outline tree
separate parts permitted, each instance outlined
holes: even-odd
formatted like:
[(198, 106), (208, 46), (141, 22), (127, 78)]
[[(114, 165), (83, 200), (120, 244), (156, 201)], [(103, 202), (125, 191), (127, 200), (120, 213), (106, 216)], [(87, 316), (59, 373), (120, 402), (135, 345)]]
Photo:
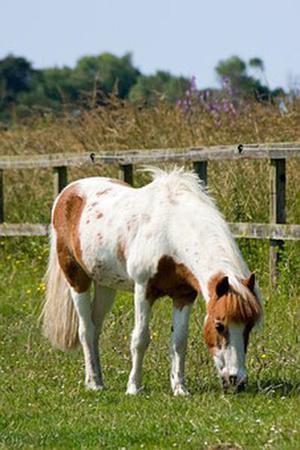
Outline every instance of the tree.
[(46, 98), (51, 101), (52, 105), (55, 107), (60, 107), (62, 103), (74, 103), (78, 100), (79, 96), (79, 88), (78, 83), (74, 79), (73, 70), (67, 67), (60, 68), (54, 68), (44, 69), (42, 72), (42, 78), (44, 93)]
[(157, 71), (155, 75), (145, 76), (140, 76), (137, 81), (137, 83), (130, 89), (129, 98), (132, 102), (141, 104), (152, 105), (156, 103), (159, 97), (163, 97), (168, 101), (173, 103), (183, 96), (189, 85), (189, 80), (183, 77), (174, 77), (169, 72), (161, 71)]
[(261, 70), (259, 71), (264, 72), (264, 65), (263, 61), (259, 58), (258, 57), (254, 57), (249, 60), (249, 66), (256, 69)]
[(116, 90), (116, 94), (121, 98), (127, 97), (130, 89), (135, 83), (140, 73), (133, 65), (131, 54), (127, 54), (120, 58), (109, 53), (105, 53), (98, 56), (87, 56), (82, 58), (78, 61), (73, 74), (73, 79), (79, 89), (83, 92), (91, 92), (94, 90), (98, 90), (106, 95)]
[(0, 61), (0, 94), (1, 102), (5, 105), (16, 102), (19, 93), (24, 92), (28, 92), (32, 87), (37, 74), (37, 72), (32, 68), (31, 63), (24, 58), (20, 57), (16, 57), (9, 55)]
[(234, 95), (238, 97), (254, 97), (258, 100), (266, 100), (275, 95), (277, 91), (271, 92), (267, 85), (263, 84), (259, 79), (249, 75), (248, 70), (250, 68), (258, 69), (264, 75), (264, 62), (258, 57), (250, 59), (248, 65), (243, 60), (237, 56), (233, 56), (225, 60), (219, 62), (215, 69), (219, 79), (224, 84), (224, 80), (228, 81)]

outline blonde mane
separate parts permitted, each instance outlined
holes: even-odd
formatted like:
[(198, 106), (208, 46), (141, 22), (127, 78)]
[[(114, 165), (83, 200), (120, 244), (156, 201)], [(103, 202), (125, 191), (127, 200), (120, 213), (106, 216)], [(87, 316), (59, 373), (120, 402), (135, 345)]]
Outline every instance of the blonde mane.
[[(236, 297), (243, 301), (243, 305), (236, 301), (230, 306), (231, 310), (227, 312), (231, 315), (235, 313), (232, 308), (236, 306), (235, 310), (240, 312), (241, 316), (245, 317), (252, 314), (257, 314), (257, 306), (253, 304), (252, 298), (249, 298), (249, 294), (248, 290), (240, 280), (250, 275), (250, 272), (231, 233), (228, 225), (219, 209), (217, 207), (214, 200), (208, 191), (203, 182), (195, 172), (186, 170), (182, 167), (174, 167), (169, 170), (164, 170), (156, 167), (146, 166), (142, 170), (151, 174), (153, 181), (169, 187), (175, 193), (190, 193), (195, 196), (198, 201), (207, 206), (207, 219), (212, 225), (210, 228), (211, 234), (209, 238), (211, 243), (217, 248), (220, 254), (220, 261), (223, 271), (228, 275), (230, 284), (236, 293)], [(255, 287), (255, 296), (258, 300), (260, 310), (261, 298), (259, 289)], [(245, 305), (249, 302), (249, 306)]]
[(208, 193), (204, 183), (195, 172), (185, 170), (184, 167), (179, 167), (175, 166), (168, 170), (164, 170), (160, 168), (151, 166), (143, 166), (145, 167), (141, 170), (150, 174), (154, 182), (162, 183), (171, 187), (173, 192), (178, 193), (190, 192), (197, 196), (201, 201), (211, 206), (215, 207), (214, 201)]

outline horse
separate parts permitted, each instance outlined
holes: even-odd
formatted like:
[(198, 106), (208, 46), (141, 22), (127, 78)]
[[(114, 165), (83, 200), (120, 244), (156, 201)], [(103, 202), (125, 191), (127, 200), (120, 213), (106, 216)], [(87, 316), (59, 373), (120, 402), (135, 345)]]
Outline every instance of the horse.
[(99, 355), (99, 338), (105, 317), (112, 307), (117, 289), (134, 292), (135, 320), (131, 341), (132, 366), (127, 387), (127, 394), (135, 395), (142, 390), (142, 368), (145, 352), (150, 342), (149, 324), (152, 306), (159, 297), (169, 296), (173, 301), (173, 310), (171, 334), (171, 387), (174, 395), (188, 395), (185, 379), (185, 360), (188, 338), (189, 318), (196, 297), (201, 293), (206, 303), (206, 315), (204, 323), (204, 337), (217, 369), (224, 390), (229, 388), (239, 392), (245, 387), (247, 380), (245, 361), (250, 332), (262, 319), (262, 303), (259, 289), (242, 256), (226, 222), (196, 173), (176, 168), (168, 172), (157, 168), (149, 168), (153, 181), (140, 188), (134, 188), (120, 180), (101, 177), (94, 177), (77, 180), (64, 188), (55, 201), (52, 209), (50, 253), (47, 274), (46, 300), (43, 309), (43, 332), (54, 346), (67, 350), (74, 348), (81, 342), (85, 363), (85, 384), (88, 389), (100, 390), (104, 387)]

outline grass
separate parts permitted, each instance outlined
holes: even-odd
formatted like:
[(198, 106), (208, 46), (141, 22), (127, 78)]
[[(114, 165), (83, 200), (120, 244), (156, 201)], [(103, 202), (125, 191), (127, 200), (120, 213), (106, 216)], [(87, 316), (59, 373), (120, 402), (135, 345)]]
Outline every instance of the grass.
[[(0, 448), (78, 448), (137, 449), (141, 448), (246, 449), (295, 449), (300, 447), (299, 402), (300, 387), (299, 312), (299, 288), (296, 277), (287, 276), (299, 270), (292, 253), (300, 250), (290, 248), (282, 261), (282, 275), (278, 292), (271, 292), (266, 283), (266, 277), (262, 277), (265, 300), (265, 325), (262, 331), (252, 335), (248, 358), (250, 383), (246, 392), (238, 395), (225, 395), (221, 392), (213, 364), (204, 344), (201, 331), (204, 312), (203, 300), (198, 299), (192, 319), (187, 368), (187, 381), (192, 395), (188, 398), (173, 398), (170, 391), (168, 350), (171, 312), (170, 303), (165, 298), (155, 305), (152, 323), (152, 342), (146, 357), (144, 378), (145, 392), (137, 398), (128, 398), (124, 393), (130, 368), (129, 341), (133, 320), (132, 298), (129, 294), (119, 293), (114, 309), (107, 321), (102, 340), (102, 356), (107, 390), (101, 393), (87, 392), (83, 384), (84, 371), (81, 351), (66, 353), (53, 350), (41, 335), (38, 319), (44, 288), (42, 280), (47, 258), (48, 248), (46, 239), (9, 239), (1, 241), (0, 284), (7, 287), (0, 292), (0, 365), (1, 369), (0, 400)], [(244, 252), (251, 250), (250, 264), (256, 264), (263, 275), (268, 246), (254, 245), (250, 248), (243, 247)]]
[[(300, 449), (300, 340), (299, 336), (300, 320), (299, 297), (300, 243), (287, 242), (281, 261), (279, 286), (276, 292), (270, 289), (268, 278), (268, 242), (241, 240), (240, 246), (251, 269), (256, 271), (265, 299), (265, 325), (262, 331), (251, 336), (248, 358), (249, 384), (247, 392), (237, 395), (223, 395), (210, 357), (203, 341), (204, 302), (199, 298), (192, 317), (187, 366), (187, 382), (192, 395), (184, 399), (172, 397), (169, 384), (169, 344), (171, 305), (166, 298), (155, 304), (152, 325), (152, 342), (146, 356), (144, 376), (145, 392), (137, 398), (127, 398), (124, 393), (130, 368), (129, 340), (133, 322), (133, 306), (131, 295), (119, 293), (114, 309), (106, 324), (102, 339), (102, 359), (107, 390), (99, 394), (86, 391), (83, 384), (84, 373), (82, 352), (66, 353), (54, 351), (41, 335), (38, 319), (44, 292), (43, 275), (47, 264), (48, 244), (44, 238), (13, 238), (0, 240), (0, 397), (0, 449), (25, 448), (104, 449), (160, 449), (164, 448), (197, 449)], [(300, 103), (297, 99), (289, 107), (289, 113), (282, 115), (275, 104), (246, 104), (235, 118), (223, 114), (217, 125), (213, 115), (196, 108), (186, 116), (177, 108), (162, 103), (154, 108), (138, 110), (132, 105), (112, 99), (110, 107), (83, 112), (79, 119), (46, 117), (0, 130), (0, 155), (18, 155), (60, 152), (107, 151), (260, 142), (300, 141)], [(208, 170), (209, 186), (227, 220), (268, 222), (268, 163), (264, 161), (210, 162)], [(52, 198), (52, 184), (51, 171), (5, 171), (5, 217), (7, 222), (48, 222)], [(287, 166), (287, 223), (300, 223), (300, 161), (290, 160)], [(69, 181), (83, 176), (100, 175), (117, 176), (117, 167), (91, 167), (76, 167), (69, 170)], [(138, 186), (148, 181), (147, 175), (138, 174), (135, 181)]]
[[(161, 102), (155, 107), (140, 109), (130, 103), (111, 98), (111, 105), (81, 112), (78, 118), (68, 116), (62, 117), (47, 116), (40, 118), (33, 118), (27, 124), (19, 123), (7, 129), (0, 128), (0, 155), (24, 155), (62, 152), (68, 153), (125, 151), (129, 149), (182, 148), (210, 145), (267, 142), (300, 142), (300, 100), (296, 98), (288, 106), (289, 114), (282, 114), (276, 103), (248, 103), (243, 105), (234, 116), (222, 113), (217, 122), (214, 114), (205, 110), (198, 104), (194, 105), (189, 114), (184, 114), (180, 108)], [(264, 222), (268, 221), (268, 174), (269, 169), (267, 161), (243, 161), (209, 163), (208, 173), (209, 185), (227, 219), (231, 221), (251, 221)], [(53, 198), (52, 170), (6, 170), (4, 175), (5, 221), (10, 222), (48, 222), (50, 209)], [(300, 160), (290, 160), (287, 165), (287, 179), (288, 219), (289, 223), (299, 223), (300, 213), (299, 203), (300, 193), (297, 188), (300, 184)], [(118, 176), (118, 168), (113, 166), (91, 166), (68, 168), (69, 181), (82, 177), (99, 175), (106, 176)], [(146, 178), (140, 174), (135, 174), (135, 185), (145, 184)]]

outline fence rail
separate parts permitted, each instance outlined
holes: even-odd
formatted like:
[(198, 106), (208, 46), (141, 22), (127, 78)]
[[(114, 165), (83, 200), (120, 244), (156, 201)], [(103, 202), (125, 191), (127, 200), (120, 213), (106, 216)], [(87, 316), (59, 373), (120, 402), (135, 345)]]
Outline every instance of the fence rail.
[[(229, 223), (230, 228), (232, 233), (238, 238), (265, 239), (271, 239), (276, 241), (285, 240), (300, 240), (300, 225), (287, 225), (271, 224), (249, 223)], [(49, 233), (49, 225), (41, 224), (32, 224), (28, 223), (18, 224), (8, 224), (4, 223), (0, 225), (0, 237), (27, 236), (47, 236)]]
[(80, 166), (91, 163), (91, 156), (95, 165), (111, 164), (130, 165), (164, 162), (189, 162), (223, 160), (240, 160), (244, 159), (259, 160), (273, 160), (292, 158), (300, 158), (300, 144), (288, 143), (281, 144), (257, 144), (233, 146), (202, 147), (196, 148), (163, 149), (151, 150), (125, 150), (121, 152), (116, 152), (112, 154), (105, 153), (61, 154), (30, 155), (21, 157), (15, 156), (5, 156), (0, 158), (0, 170), (11, 169), (21, 169), (48, 168)]
[(235, 160), (268, 160), (270, 164), (269, 219), (269, 224), (245, 223), (231, 223), (230, 227), (236, 238), (269, 239), (270, 243), (270, 274), (272, 283), (276, 284), (278, 262), (285, 240), (300, 240), (300, 225), (294, 224), (286, 225), (286, 160), (292, 158), (300, 158), (300, 143), (272, 143), (270, 144), (258, 144), (193, 148), (146, 150), (126, 150), (112, 154), (101, 153), (34, 155), (20, 157), (8, 156), (0, 158), (0, 236), (44, 236), (48, 234), (48, 225), (40, 224), (11, 224), (5, 223), (4, 210), (4, 174), (6, 170), (17, 169), (42, 169), (53, 168), (54, 197), (67, 185), (67, 167), (78, 167), (90, 164), (102, 166), (108, 164), (119, 165), (119, 177), (133, 186), (134, 176), (134, 165), (167, 162), (179, 163), (192, 162), (195, 171), (207, 185), (207, 166), (210, 161)]

